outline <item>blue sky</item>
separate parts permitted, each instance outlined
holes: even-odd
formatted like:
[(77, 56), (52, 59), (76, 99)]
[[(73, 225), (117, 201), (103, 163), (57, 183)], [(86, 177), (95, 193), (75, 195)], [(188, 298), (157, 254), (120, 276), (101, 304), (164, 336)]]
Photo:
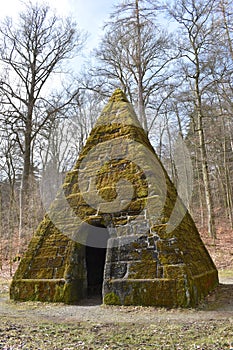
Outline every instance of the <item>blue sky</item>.
[[(99, 36), (101, 35), (101, 28), (103, 25), (105, 20), (107, 20), (108, 16), (113, 10), (113, 5), (119, 2), (118, 0), (49, 0), (45, 1), (41, 0), (37, 0), (38, 3), (42, 3), (44, 2), (48, 3), (51, 8), (56, 8), (57, 12), (61, 15), (72, 15), (76, 20), (80, 28), (84, 30), (89, 32), (90, 35), (87, 44), (90, 49), (94, 47), (97, 44)], [(22, 9), (24, 0), (7, 0), (2, 2), (0, 8), (0, 18), (7, 16), (15, 17), (20, 10)]]
[(113, 11), (113, 5), (116, 4), (117, 0), (76, 0), (68, 0), (70, 7), (72, 11), (72, 15), (76, 18), (78, 23), (80, 27), (91, 33), (88, 41), (92, 47), (98, 40), (98, 38), (101, 34), (101, 28), (107, 19), (109, 14)]

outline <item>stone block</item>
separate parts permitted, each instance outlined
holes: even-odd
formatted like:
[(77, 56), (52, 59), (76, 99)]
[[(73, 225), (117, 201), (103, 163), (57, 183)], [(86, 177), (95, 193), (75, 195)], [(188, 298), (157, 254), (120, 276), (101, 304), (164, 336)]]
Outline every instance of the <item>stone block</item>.
[(170, 308), (182, 306), (177, 304), (176, 289), (176, 283), (174, 280), (162, 279), (143, 279), (139, 280), (113, 280), (107, 284), (104, 285), (104, 304), (114, 304), (114, 299), (107, 298), (109, 294), (112, 293), (116, 296), (115, 299), (122, 305), (136, 305), (161, 307), (165, 307)]

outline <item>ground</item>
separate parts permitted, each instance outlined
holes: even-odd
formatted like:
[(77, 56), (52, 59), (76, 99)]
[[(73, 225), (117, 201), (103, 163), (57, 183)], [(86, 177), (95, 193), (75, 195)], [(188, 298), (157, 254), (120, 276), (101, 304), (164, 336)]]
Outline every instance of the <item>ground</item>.
[[(5, 282), (1, 284), (0, 305), (1, 322), (0, 329), (0, 349), (8, 350), (13, 349), (56, 349), (60, 350), (77, 349), (166, 349), (230, 349), (230, 344), (233, 340), (233, 278), (223, 273), (221, 279), (222, 284), (196, 309), (178, 310), (170, 310), (147, 307), (119, 307), (103, 306), (95, 299), (86, 300), (82, 305), (71, 305), (27, 302), (23, 303), (9, 301), (7, 292), (8, 286)], [(233, 276), (233, 271), (228, 272)]]
[(171, 349), (182, 350), (201, 349), (208, 350), (233, 349), (233, 316), (233, 271), (232, 232), (222, 234), (219, 239), (214, 242), (206, 236), (203, 237), (209, 251), (219, 270), (220, 286), (213, 292), (195, 309), (169, 309), (146, 307), (135, 307), (105, 306), (101, 305), (101, 301), (97, 299), (87, 299), (80, 305), (71, 305), (27, 302), (23, 303), (9, 301), (8, 292), (10, 280), (8, 269), (2, 270), (2, 277), (0, 281), (0, 313), (1, 317), (0, 332), (0, 349), (5, 350), (18, 349), (33, 350), (41, 349), (62, 350), (81, 349), (85, 350), (108, 349), (134, 349), (138, 350), (151, 349)]

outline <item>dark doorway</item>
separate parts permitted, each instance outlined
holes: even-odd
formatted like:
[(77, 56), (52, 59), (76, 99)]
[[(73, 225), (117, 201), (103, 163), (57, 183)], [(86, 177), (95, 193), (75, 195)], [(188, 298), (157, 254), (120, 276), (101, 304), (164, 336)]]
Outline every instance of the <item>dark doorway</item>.
[(104, 274), (104, 269), (105, 263), (107, 242), (109, 238), (108, 231), (106, 227), (102, 227), (90, 226), (88, 230), (86, 250), (86, 257), (87, 279), (87, 296), (89, 297), (98, 296), (102, 296), (102, 289)]

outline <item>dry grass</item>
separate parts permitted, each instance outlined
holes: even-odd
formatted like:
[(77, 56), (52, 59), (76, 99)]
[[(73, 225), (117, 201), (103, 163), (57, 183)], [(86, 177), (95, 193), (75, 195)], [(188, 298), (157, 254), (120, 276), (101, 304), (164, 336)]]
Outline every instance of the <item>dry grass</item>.
[(207, 323), (203, 322), (193, 322), (181, 323), (165, 321), (154, 324), (147, 325), (110, 323), (106, 324), (92, 323), (78, 323), (72, 324), (64, 323), (38, 322), (31, 325), (30, 320), (12, 319), (2, 317), (0, 330), (1, 334), (0, 349), (10, 350), (11, 349), (30, 349), (34, 350), (39, 349), (55, 349), (59, 350), (84, 349), (88, 350), (105, 349), (141, 349), (178, 349), (182, 350), (201, 349), (212, 349), (217, 350), (230, 348), (230, 343), (233, 339), (232, 328), (233, 324), (229, 321), (212, 321)]

